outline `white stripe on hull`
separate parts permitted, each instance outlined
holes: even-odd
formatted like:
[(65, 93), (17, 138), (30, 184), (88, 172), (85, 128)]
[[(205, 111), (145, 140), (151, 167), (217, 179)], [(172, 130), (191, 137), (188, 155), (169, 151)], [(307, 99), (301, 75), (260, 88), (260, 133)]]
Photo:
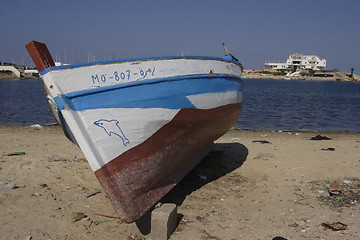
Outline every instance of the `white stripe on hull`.
[[(122, 109), (100, 109), (88, 110), (80, 112), (71, 111), (69, 112), (82, 120), (76, 123), (84, 125), (79, 127), (87, 132), (86, 140), (76, 137), (77, 141), (84, 153), (93, 171), (97, 170), (122, 153), (142, 143), (172, 119), (180, 110), (178, 109), (131, 109), (126, 108)], [(93, 123), (99, 120), (105, 122), (104, 127), (100, 127)], [(69, 111), (62, 111), (65, 118)], [(79, 128), (69, 126), (73, 129)], [(69, 125), (72, 123), (68, 122)]]
[[(180, 76), (188, 76), (200, 74), (215, 74), (234, 75), (241, 76), (241, 70), (238, 65), (229, 62), (211, 59), (160, 59), (156, 60), (139, 61), (102, 64), (83, 66), (66, 69), (55, 69), (51, 70), (51, 74), (45, 74), (43, 77), (47, 86), (54, 85), (49, 91), (55, 93), (50, 95), (64, 94), (72, 92), (94, 88), (144, 80), (156, 79)], [(53, 79), (62, 79), (54, 84)]]
[(187, 96), (187, 97), (196, 108), (201, 109), (209, 109), (229, 104), (242, 102), (242, 92), (240, 92), (236, 90), (233, 91), (209, 93), (198, 94), (189, 96)]
[[(126, 151), (142, 143), (156, 132), (163, 126), (172, 120), (176, 114), (181, 110), (179, 109), (152, 108), (148, 109), (136, 108), (107, 108), (105, 109), (94, 109), (83, 111), (62, 110), (62, 113), (68, 124), (73, 131), (77, 141), (84, 153), (93, 171), (97, 170)], [(229, 104), (242, 102), (242, 95), (237, 91), (226, 91), (228, 92), (207, 93), (188, 96), (188, 99), (199, 109), (210, 109)], [(98, 126), (94, 122), (103, 122), (104, 126)], [(71, 119), (76, 119), (75, 122)]]

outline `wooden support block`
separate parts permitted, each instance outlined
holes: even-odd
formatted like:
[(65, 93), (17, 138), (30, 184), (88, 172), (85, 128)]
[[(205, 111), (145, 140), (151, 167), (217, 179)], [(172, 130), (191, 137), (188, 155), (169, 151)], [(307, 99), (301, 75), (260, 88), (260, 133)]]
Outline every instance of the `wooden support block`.
[(168, 240), (171, 235), (175, 229), (177, 225), (177, 208), (176, 204), (168, 203), (164, 203), (158, 208), (152, 211), (151, 218), (151, 228), (150, 239), (155, 240)]

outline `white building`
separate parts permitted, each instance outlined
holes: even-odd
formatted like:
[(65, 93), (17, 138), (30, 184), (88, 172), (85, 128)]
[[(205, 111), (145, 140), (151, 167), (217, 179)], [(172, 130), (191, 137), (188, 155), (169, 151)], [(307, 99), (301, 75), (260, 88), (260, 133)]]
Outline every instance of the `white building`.
[(265, 65), (266, 68), (275, 69), (285, 69), (289, 68), (302, 69), (306, 69), (321, 70), (325, 69), (326, 65), (326, 59), (317, 57), (318, 56), (312, 55), (293, 54), (291, 55), (290, 55), (285, 63), (270, 62), (266, 62)]

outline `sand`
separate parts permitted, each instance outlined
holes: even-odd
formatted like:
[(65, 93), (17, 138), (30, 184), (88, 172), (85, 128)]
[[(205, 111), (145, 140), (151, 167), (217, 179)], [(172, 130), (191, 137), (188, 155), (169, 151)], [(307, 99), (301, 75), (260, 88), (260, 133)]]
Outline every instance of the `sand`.
[[(268, 239), (272, 240), (289, 239), (360, 239), (360, 209), (359, 202), (360, 174), (360, 133), (328, 132), (324, 133), (303, 132), (230, 131), (217, 141), (213, 152), (161, 201), (178, 204), (179, 224), (170, 240), (189, 239)], [(36, 128), (24, 127), (0, 126), (1, 145), (0, 154), (0, 239), (62, 239), (108, 239), (147, 239), (139, 233), (135, 224), (127, 224), (118, 219), (108, 217), (116, 214), (80, 150), (76, 146), (66, 139), (59, 126)], [(321, 224), (339, 222), (347, 225), (345, 230), (335, 231), (326, 228)], [(318, 134), (331, 138), (333, 140), (308, 140)], [(14, 152), (26, 152), (22, 155), (2, 156)], [(82, 213), (88, 216), (83, 218), (78, 214), (80, 220), (75, 221), (76, 213)]]

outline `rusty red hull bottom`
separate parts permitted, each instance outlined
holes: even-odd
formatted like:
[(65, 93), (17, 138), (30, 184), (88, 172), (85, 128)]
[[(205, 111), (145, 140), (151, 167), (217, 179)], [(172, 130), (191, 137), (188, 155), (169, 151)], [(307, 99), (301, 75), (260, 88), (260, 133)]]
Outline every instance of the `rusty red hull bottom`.
[(212, 142), (217, 139), (229, 130), (236, 122), (240, 115), (241, 108), (241, 104), (231, 104), (217, 108), (201, 110), (199, 109), (182, 109), (170, 122), (166, 124), (148, 139), (146, 141), (122, 154), (111, 161), (95, 172), (95, 174), (100, 182), (119, 216), (127, 222), (132, 222), (137, 220), (144, 214), (165, 195), (208, 154), (211, 149)]

